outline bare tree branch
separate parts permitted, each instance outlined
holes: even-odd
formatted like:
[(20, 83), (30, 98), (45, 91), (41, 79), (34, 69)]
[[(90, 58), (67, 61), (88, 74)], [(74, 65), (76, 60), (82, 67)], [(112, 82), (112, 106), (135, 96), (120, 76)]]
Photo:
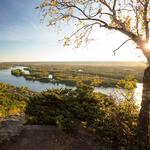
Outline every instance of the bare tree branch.
[(113, 55), (116, 55), (116, 52), (124, 45), (129, 41), (131, 41), (131, 39), (128, 39), (122, 43), (117, 49), (113, 50)]
[[(91, 34), (90, 30), (94, 25), (91, 28), (91, 24), (98, 24), (100, 28), (105, 28), (109, 30), (115, 30), (120, 32), (124, 34), (128, 37), (135, 43), (137, 47), (140, 47), (142, 51), (146, 58), (150, 57), (150, 52), (146, 50), (145, 46), (144, 46), (149, 40), (150, 33), (149, 28), (150, 14), (150, 1), (148, 0), (96, 0), (98, 1), (92, 0), (43, 0), (43, 2), (40, 6), (39, 8), (43, 11), (44, 9), (44, 14), (43, 12), (44, 17), (48, 20), (50, 25), (56, 25), (59, 23), (64, 22), (68, 22), (71, 20), (75, 20), (83, 24), (81, 28), (83, 29), (81, 30), (77, 29), (77, 30), (76, 34), (71, 34), (74, 36), (80, 32), (85, 32), (85, 35), (84, 33), (80, 34), (82, 39), (82, 37), (87, 35), (87, 32)], [(76, 37), (80, 38), (79, 36)]]

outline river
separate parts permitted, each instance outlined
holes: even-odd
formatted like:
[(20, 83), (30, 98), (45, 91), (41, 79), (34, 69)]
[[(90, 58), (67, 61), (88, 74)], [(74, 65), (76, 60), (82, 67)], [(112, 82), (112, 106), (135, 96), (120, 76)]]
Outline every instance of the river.
[[(49, 83), (43, 83), (43, 82), (27, 80), (23, 77), (18, 77), (11, 75), (11, 70), (14, 69), (21, 69), (24, 73), (29, 74), (29, 71), (23, 69), (27, 67), (20, 66), (16, 66), (18, 67), (9, 68), (11, 69), (0, 70), (0, 82), (7, 83), (11, 85), (13, 85), (17, 87), (21, 87), (22, 86), (27, 87), (31, 90), (34, 91), (39, 92), (43, 91), (47, 89), (64, 88), (76, 88), (74, 87), (66, 86), (65, 84)], [(109, 88), (99, 87), (94, 88), (95, 92), (100, 92), (108, 95), (118, 99), (122, 99), (121, 93), (125, 90), (121, 89), (113, 88), (107, 87)], [(138, 105), (141, 101), (142, 89), (142, 83), (137, 83), (137, 86), (134, 92), (134, 97)], [(51, 77), (53, 76), (49, 75), (50, 78), (53, 78)]]

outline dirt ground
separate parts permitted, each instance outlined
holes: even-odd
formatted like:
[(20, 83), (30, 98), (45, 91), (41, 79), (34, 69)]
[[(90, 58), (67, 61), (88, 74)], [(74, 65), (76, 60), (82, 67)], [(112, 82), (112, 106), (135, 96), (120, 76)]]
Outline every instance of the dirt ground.
[(100, 148), (100, 144), (96, 137), (88, 133), (83, 131), (79, 131), (78, 133), (74, 134), (67, 134), (63, 133), (57, 129), (56, 128), (55, 126), (47, 126), (33, 125), (32, 126), (27, 125), (24, 130), (19, 137), (14, 138), (10, 141), (5, 143), (0, 146), (0, 150), (101, 150), (108, 150), (112, 149), (108, 147), (102, 148)]

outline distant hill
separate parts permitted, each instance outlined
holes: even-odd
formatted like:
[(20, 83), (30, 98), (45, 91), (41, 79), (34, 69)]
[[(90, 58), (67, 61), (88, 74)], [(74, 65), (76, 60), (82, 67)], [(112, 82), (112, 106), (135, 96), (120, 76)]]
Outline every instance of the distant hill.
[(61, 64), (68, 65), (91, 65), (96, 66), (94, 65), (99, 66), (138, 66), (143, 67), (141, 66), (145, 67), (146, 66), (146, 62), (130, 61), (61, 61), (63, 62), (55, 61), (57, 62), (53, 61), (38, 62), (34, 61), (36, 62), (1, 62), (2, 65), (2, 63), (5, 64), (20, 65), (40, 65), (44, 64), (42, 65), (55, 64), (59, 64), (63, 65)]

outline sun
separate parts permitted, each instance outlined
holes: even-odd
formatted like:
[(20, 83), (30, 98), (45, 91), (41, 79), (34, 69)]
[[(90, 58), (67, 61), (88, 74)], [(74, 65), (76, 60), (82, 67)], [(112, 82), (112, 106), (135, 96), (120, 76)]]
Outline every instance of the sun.
[(150, 40), (149, 42), (145, 44), (145, 47), (150, 50)]

